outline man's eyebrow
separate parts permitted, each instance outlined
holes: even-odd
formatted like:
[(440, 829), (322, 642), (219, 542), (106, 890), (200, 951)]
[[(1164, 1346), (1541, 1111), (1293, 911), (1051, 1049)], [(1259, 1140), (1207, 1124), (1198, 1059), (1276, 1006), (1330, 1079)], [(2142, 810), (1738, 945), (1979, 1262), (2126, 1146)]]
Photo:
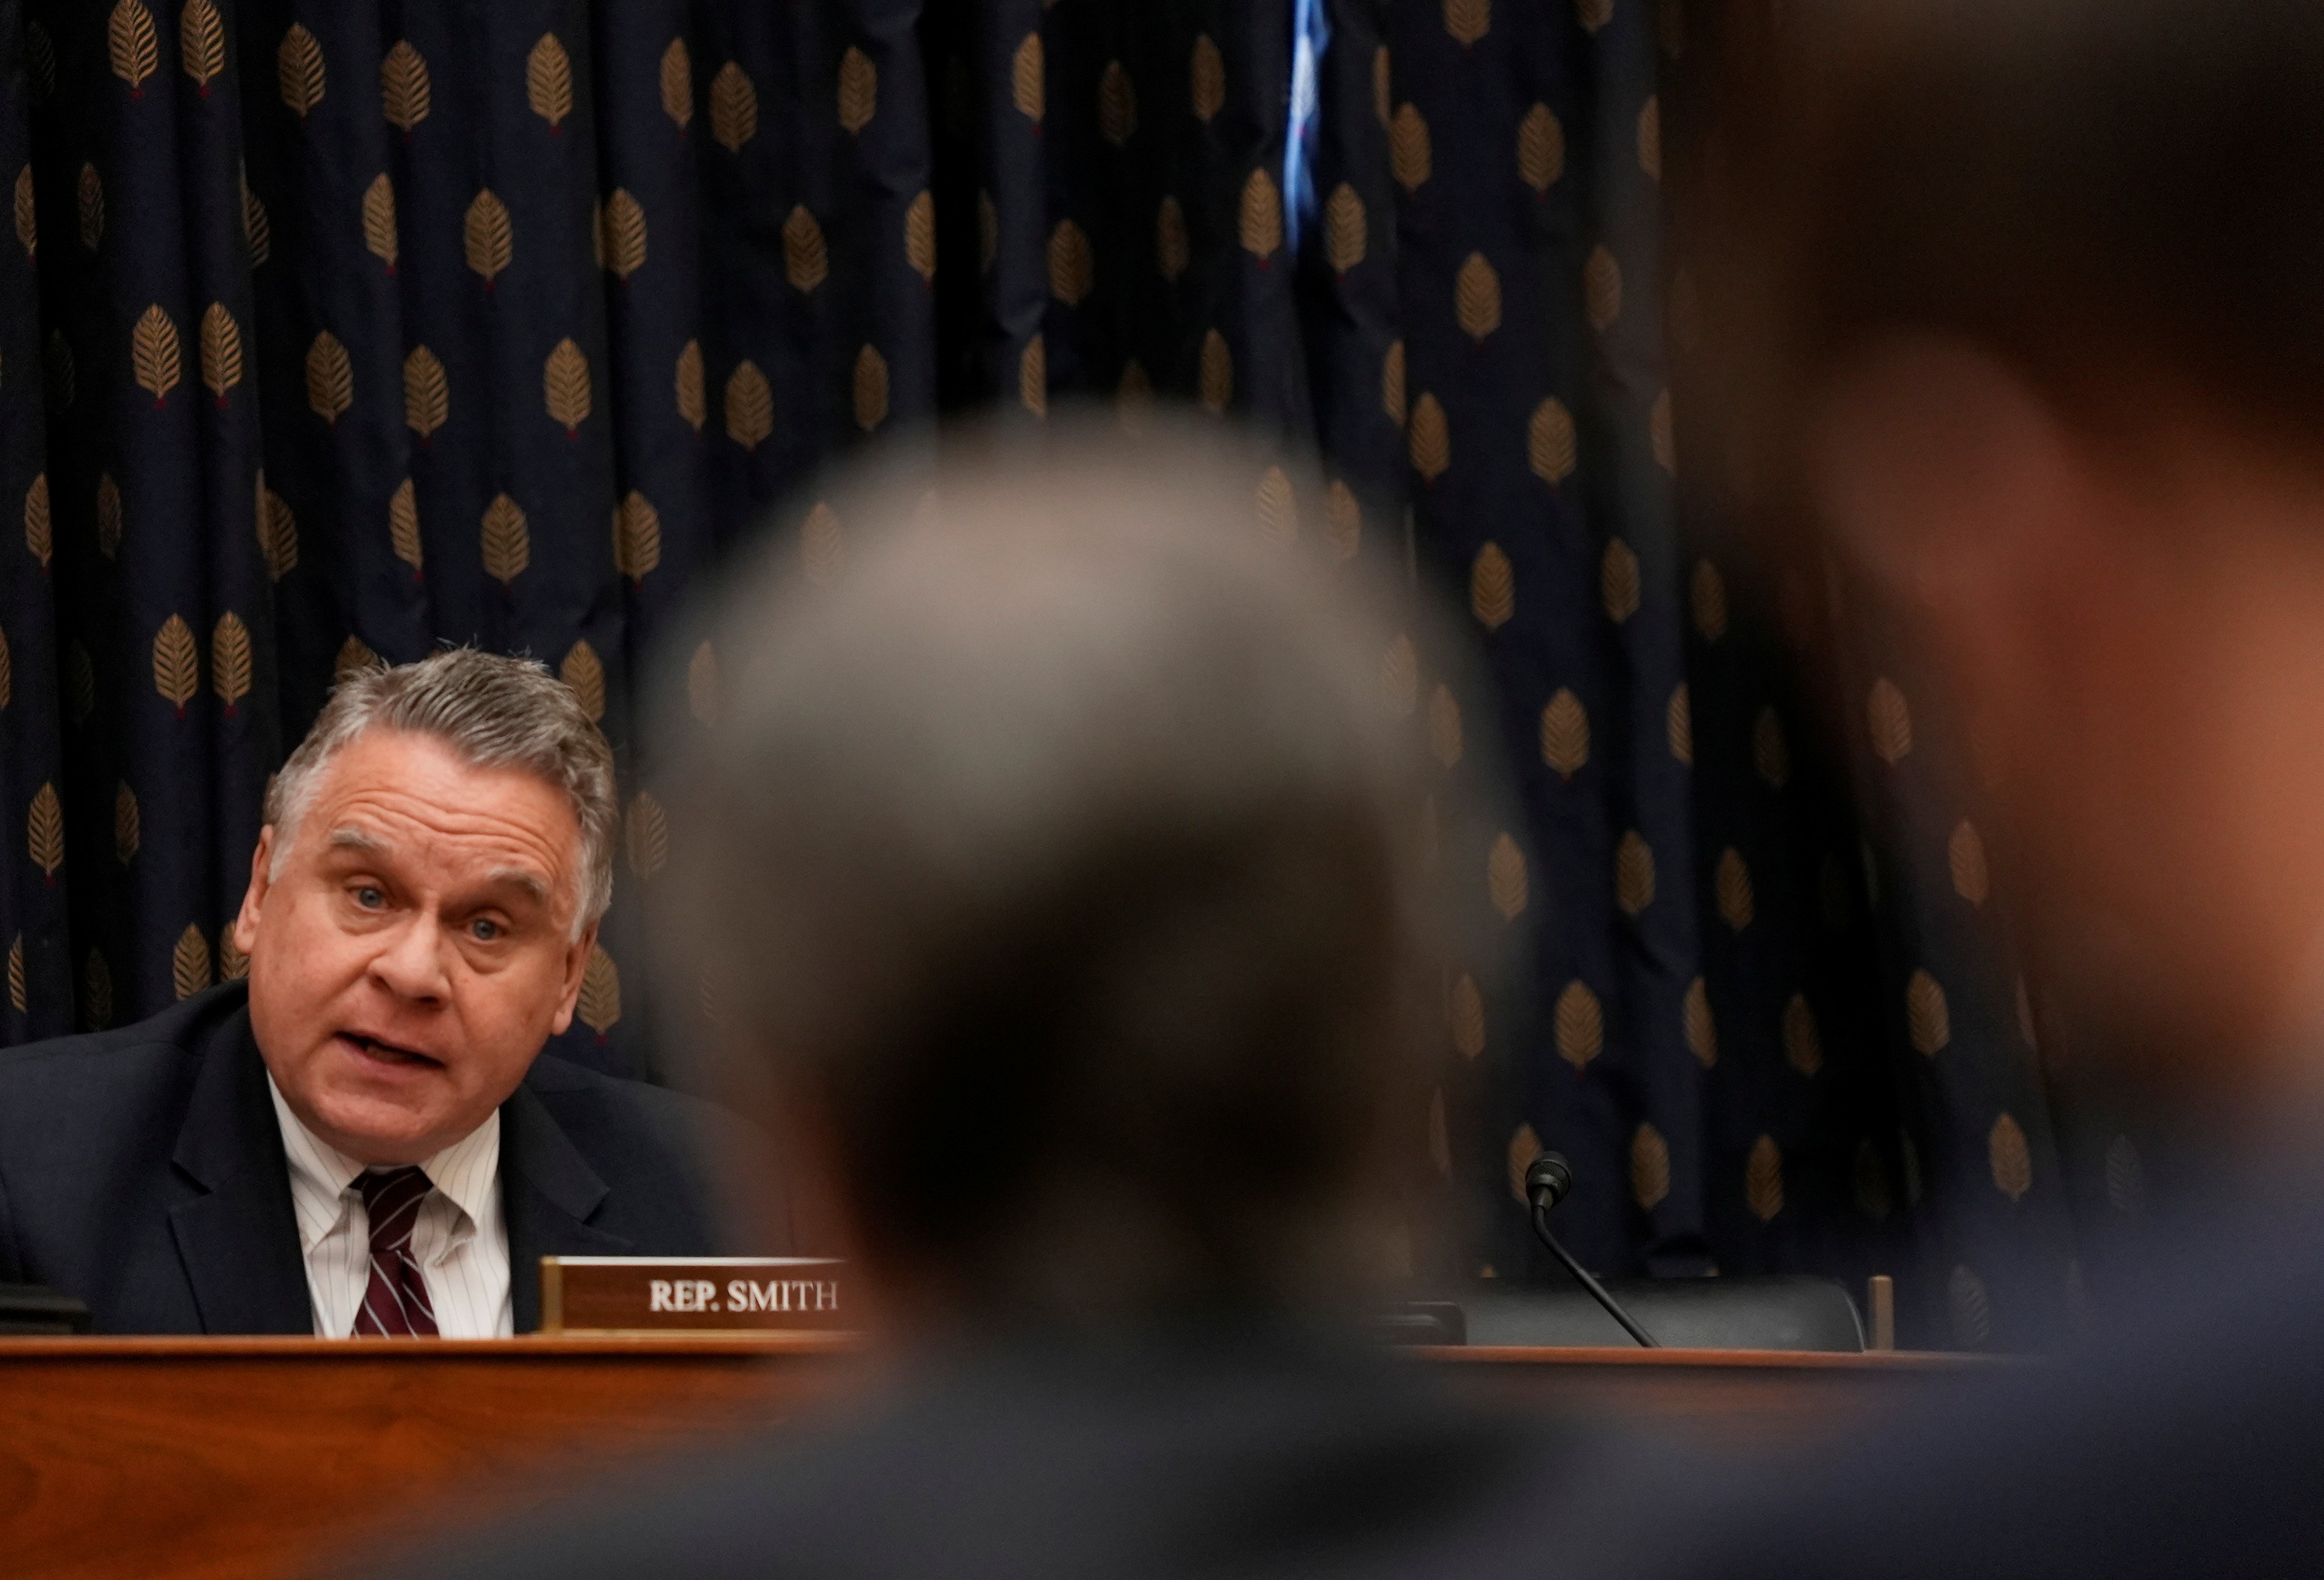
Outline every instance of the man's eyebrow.
[(528, 869), (517, 867), (503, 867), (495, 870), (488, 875), (487, 882), (493, 885), (508, 884), (521, 888), (539, 902), (546, 904), (550, 897), (549, 885), (540, 875)]
[(345, 849), (383, 854), (390, 848), (387, 842), (364, 829), (351, 825), (332, 828), (328, 836), (328, 845), (335, 849)]

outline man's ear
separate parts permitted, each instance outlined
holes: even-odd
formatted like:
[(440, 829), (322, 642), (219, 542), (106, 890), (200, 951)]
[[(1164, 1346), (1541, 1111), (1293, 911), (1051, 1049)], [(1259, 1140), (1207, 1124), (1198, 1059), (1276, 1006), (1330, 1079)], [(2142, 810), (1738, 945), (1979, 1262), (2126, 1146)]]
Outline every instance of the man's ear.
[(250, 880), (232, 930), (235, 947), (246, 957), (253, 953), (255, 946), (263, 906), (271, 887), (271, 863), (277, 830), (271, 823), (263, 827), (253, 855)]
[(1889, 597), (1923, 603), (1989, 602), (2033, 567), (2049, 559), (2080, 520), (2082, 481), (2073, 442), (2044, 399), (2006, 365), (1964, 341), (1931, 336), (1897, 337), (1867, 348), (1842, 365), (1810, 412), (1804, 439), (1812, 501), (1839, 549)]
[(586, 974), (599, 933), (599, 922), (593, 921), (585, 928), (580, 936), (568, 946), (564, 963), (564, 979), (561, 1000), (552, 1020), (551, 1036), (562, 1034), (571, 1025)]

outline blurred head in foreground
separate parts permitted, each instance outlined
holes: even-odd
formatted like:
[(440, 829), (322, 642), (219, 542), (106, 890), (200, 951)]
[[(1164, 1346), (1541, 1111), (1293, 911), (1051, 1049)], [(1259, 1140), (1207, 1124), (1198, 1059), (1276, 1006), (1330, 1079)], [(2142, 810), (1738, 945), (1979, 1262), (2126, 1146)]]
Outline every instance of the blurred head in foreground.
[(673, 991), (715, 995), (726, 1067), (827, 1194), (838, 1236), (894, 1307), (942, 1319), (1103, 1317), (1351, 1294), (1379, 1259), (1423, 1099), (1415, 1096), (1435, 919), (1418, 861), (1422, 770), (1406, 726), (1380, 706), (1379, 659), (1398, 629), (1379, 588), (1260, 542), (1252, 511), (1253, 465), (1180, 437), (1147, 435), (1133, 455), (1102, 437), (1052, 435), (1038, 461), (1001, 444), (909, 484), (831, 494), (844, 537), (844, 569), (816, 581), (787, 545), (738, 576), (715, 618), (718, 718), (677, 754), (667, 778), (681, 846), (668, 925)]
[(2308, 0), (1883, 0), (1874, 3), (1786, 4), (1762, 69), (1737, 74), (1749, 108), (1723, 117), (1735, 171), (1711, 274), (1723, 420), (1759, 504), (1777, 517), (1812, 518), (1924, 647), (1996, 784), (2046, 965), (2106, 1034), (2090, 1042), (2183, 1060), (2233, 1086), (2279, 1068), (2286, 1041), (2324, 1018), (2324, 23)]

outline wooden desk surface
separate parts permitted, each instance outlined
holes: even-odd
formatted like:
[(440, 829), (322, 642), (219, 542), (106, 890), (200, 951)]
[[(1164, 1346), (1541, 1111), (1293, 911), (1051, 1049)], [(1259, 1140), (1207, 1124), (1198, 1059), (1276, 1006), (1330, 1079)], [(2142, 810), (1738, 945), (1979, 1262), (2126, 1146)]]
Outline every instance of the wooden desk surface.
[[(14, 1580), (142, 1576), (249, 1577), (307, 1574), (321, 1558), (347, 1556), (389, 1508), (425, 1503), (438, 1524), (522, 1510), (631, 1455), (676, 1451), (770, 1423), (844, 1391), (870, 1363), (847, 1339), (772, 1336), (748, 1338), (540, 1338), (429, 1343), (283, 1339), (0, 1339), (0, 1568)], [(1655, 1421), (1733, 1441), (1798, 1441), (1960, 1376), (1978, 1363), (1940, 1355), (1822, 1355), (1734, 1352), (1476, 1348), (1413, 1352), (1418, 1363), (1443, 1366), (1455, 1386), (1545, 1408)]]

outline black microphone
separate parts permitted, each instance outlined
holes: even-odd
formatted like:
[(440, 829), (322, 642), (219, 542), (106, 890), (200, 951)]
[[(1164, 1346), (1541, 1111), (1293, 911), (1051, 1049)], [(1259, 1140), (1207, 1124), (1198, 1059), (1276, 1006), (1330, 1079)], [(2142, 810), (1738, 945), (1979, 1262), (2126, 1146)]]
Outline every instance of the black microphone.
[(1649, 1348), (1661, 1347), (1554, 1237), (1547, 1224), (1548, 1214), (1572, 1187), (1573, 1176), (1570, 1162), (1555, 1151), (1544, 1151), (1528, 1167), (1525, 1179), (1531, 1206), (1531, 1222), (1537, 1236), (1566, 1269), (1639, 1345)]

